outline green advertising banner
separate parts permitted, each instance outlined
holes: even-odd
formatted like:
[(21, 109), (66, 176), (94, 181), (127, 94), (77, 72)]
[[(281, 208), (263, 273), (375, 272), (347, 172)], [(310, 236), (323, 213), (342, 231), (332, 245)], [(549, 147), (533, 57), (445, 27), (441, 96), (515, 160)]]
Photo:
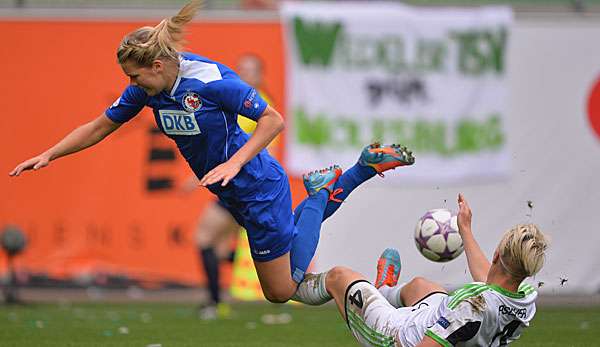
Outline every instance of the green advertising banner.
[(287, 166), (292, 173), (298, 174), (335, 163), (348, 167), (355, 162), (362, 147), (370, 142), (399, 143), (408, 146), (416, 155), (416, 164), (402, 175), (403, 180), (426, 182), (455, 181), (483, 177), (499, 177), (508, 175), (510, 158), (506, 143), (505, 120), (508, 112), (506, 62), (509, 35), (513, 20), (510, 7), (483, 7), (474, 9), (418, 8), (397, 4), (367, 2), (337, 3), (285, 3), (282, 7), (282, 18), (285, 29), (287, 64), (288, 121)]

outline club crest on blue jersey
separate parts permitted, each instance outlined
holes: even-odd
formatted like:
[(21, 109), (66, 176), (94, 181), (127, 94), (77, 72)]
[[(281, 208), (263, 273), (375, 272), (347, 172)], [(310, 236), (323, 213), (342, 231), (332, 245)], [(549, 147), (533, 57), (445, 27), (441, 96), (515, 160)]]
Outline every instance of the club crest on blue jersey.
[(199, 110), (202, 106), (202, 102), (198, 94), (194, 92), (189, 92), (185, 93), (182, 99), (182, 103), (184, 108), (189, 112), (195, 112)]
[(196, 135), (201, 133), (197, 122), (194, 113), (190, 113), (180, 110), (159, 110), (159, 118), (164, 132), (169, 135)]

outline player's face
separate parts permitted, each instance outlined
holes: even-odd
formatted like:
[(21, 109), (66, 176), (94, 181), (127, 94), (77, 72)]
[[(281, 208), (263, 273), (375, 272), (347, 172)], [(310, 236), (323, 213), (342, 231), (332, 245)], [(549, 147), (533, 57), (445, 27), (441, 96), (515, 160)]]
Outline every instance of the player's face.
[(124, 72), (130, 79), (130, 84), (132, 85), (141, 87), (147, 94), (151, 96), (159, 94), (165, 87), (164, 77), (161, 69), (157, 69), (155, 66), (147, 67), (141, 67), (131, 61), (127, 61), (121, 65)]

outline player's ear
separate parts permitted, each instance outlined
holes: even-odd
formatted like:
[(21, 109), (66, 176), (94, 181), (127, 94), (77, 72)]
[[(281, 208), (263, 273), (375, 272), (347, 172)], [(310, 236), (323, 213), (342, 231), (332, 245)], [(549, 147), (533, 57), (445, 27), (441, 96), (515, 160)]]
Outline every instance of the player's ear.
[(159, 59), (155, 59), (152, 63), (152, 69), (154, 73), (162, 72), (164, 69), (164, 62)]
[(492, 263), (494, 264), (498, 263), (499, 259), (499, 253), (497, 249), (496, 249), (494, 253), (494, 255), (492, 259)]

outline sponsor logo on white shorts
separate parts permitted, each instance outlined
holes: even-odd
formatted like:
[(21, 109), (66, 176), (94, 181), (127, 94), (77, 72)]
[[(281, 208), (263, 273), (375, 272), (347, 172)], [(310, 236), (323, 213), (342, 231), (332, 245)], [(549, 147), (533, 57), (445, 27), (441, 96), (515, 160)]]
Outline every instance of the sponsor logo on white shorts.
[(159, 116), (162, 127), (165, 133), (171, 135), (196, 135), (201, 133), (197, 122), (194, 113), (189, 113), (185, 111), (177, 110), (159, 110)]

